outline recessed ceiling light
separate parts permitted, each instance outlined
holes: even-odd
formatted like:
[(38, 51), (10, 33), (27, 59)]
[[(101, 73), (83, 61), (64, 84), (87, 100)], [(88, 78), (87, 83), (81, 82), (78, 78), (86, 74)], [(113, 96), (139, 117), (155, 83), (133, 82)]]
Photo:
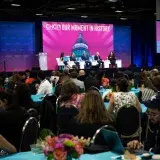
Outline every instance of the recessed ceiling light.
[(118, 13), (122, 13), (124, 11), (120, 10), (116, 10), (115, 12)]
[(11, 6), (18, 7), (22, 6), (19, 4), (11, 4)]
[(72, 7), (70, 7), (66, 9), (70, 10), (75, 10), (77, 8)]
[(121, 17), (120, 20), (127, 20), (127, 18), (125, 17)]
[(35, 14), (38, 16), (42, 16), (44, 14), (40, 13)]
[(119, 0), (107, 0), (110, 2), (114, 2), (114, 3), (118, 1)]
[(83, 16), (80, 17), (82, 18), (88, 18), (88, 16), (87, 15), (83, 15)]

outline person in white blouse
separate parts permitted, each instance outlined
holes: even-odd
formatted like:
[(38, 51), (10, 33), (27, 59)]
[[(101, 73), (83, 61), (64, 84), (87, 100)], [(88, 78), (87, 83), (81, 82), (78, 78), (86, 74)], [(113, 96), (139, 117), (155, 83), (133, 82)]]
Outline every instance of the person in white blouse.
[(40, 71), (37, 76), (41, 83), (40, 84), (37, 91), (37, 95), (42, 94), (46, 95), (51, 94), (52, 94), (53, 90), (52, 88), (52, 84), (45, 78), (45, 75), (43, 71)]

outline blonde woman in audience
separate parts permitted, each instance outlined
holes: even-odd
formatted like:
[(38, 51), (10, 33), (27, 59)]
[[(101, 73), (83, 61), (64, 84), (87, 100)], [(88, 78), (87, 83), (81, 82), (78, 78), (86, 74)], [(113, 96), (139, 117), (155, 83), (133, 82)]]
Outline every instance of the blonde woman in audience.
[(101, 96), (99, 92), (94, 90), (91, 90), (86, 93), (84, 98), (81, 104), (81, 109), (80, 107), (79, 114), (73, 119), (72, 119), (69, 125), (68, 132), (69, 133), (73, 134), (78, 136), (91, 137), (95, 134), (96, 130), (105, 125), (112, 125), (114, 122), (113, 117), (109, 114), (104, 105), (104, 103)]
[(116, 87), (117, 93), (114, 93), (111, 97), (110, 101), (109, 102), (109, 107), (108, 109), (109, 113), (116, 113), (119, 109), (120, 108), (124, 106), (125, 105), (131, 105), (136, 107), (139, 112), (141, 112), (141, 107), (138, 99), (136, 95), (128, 90), (129, 86), (129, 82), (124, 77), (117, 79), (117, 83)]
[(61, 107), (64, 106), (74, 105), (76, 108), (80, 108), (81, 106), (81, 102), (84, 96), (84, 94), (79, 94), (79, 90), (75, 83), (73, 81), (69, 80), (68, 80), (64, 82), (61, 87), (60, 100), (60, 105)]

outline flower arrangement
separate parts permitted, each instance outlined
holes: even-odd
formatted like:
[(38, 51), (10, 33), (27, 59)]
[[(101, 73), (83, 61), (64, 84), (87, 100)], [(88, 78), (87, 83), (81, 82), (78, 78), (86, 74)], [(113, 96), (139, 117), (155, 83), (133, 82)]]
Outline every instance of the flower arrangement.
[(65, 134), (61, 134), (61, 135), (53, 137), (50, 136), (46, 137), (46, 139), (44, 143), (42, 148), (44, 153), (47, 158), (47, 160), (52, 160), (54, 157), (54, 160), (71, 160), (73, 158), (77, 159), (78, 158), (83, 154), (84, 150), (84, 146), (85, 146), (89, 145), (90, 141), (90, 137), (89, 139), (84, 139), (83, 137), (79, 139), (78, 137), (74, 137), (73, 135)]

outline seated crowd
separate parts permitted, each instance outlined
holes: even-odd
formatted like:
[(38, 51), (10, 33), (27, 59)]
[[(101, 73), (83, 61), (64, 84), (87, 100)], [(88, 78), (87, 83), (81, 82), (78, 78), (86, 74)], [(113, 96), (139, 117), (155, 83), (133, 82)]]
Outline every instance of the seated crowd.
[[(26, 121), (33, 116), (27, 111), (32, 108), (36, 111), (37, 115), (34, 115), (37, 120), (40, 124), (40, 131), (45, 128), (51, 130), (55, 135), (57, 134), (66, 133), (81, 137), (92, 138), (98, 129), (106, 125), (113, 126), (118, 132), (124, 146), (128, 146), (129, 148), (136, 149), (140, 148), (144, 145), (144, 150), (149, 150), (155, 153), (160, 153), (160, 109), (159, 105), (160, 101), (160, 74), (158, 70), (154, 69), (150, 71), (145, 71), (138, 73), (133, 73), (130, 71), (120, 72), (114, 73), (114, 77), (108, 76), (104, 73), (92, 71), (86, 74), (84, 70), (77, 71), (75, 68), (71, 70), (66, 70), (61, 73), (58, 71), (53, 71), (50, 77), (46, 76), (43, 71), (36, 72), (27, 70), (24, 72), (18, 73), (14, 73), (11, 77), (1, 80), (0, 101), (0, 149), (10, 153), (15, 152), (20, 150), (20, 145), (22, 134), (22, 129)], [(138, 128), (138, 132), (130, 135), (124, 136), (120, 130), (117, 121), (119, 115), (123, 108), (129, 108), (129, 107), (133, 108), (138, 114), (140, 122)], [(39, 96), (42, 95), (41, 101), (37, 102), (32, 99), (30, 95), (35, 95)], [(146, 112), (142, 112), (141, 103), (145, 104), (147, 108)], [(135, 94), (131, 91), (134, 86), (139, 92)], [(129, 115), (122, 117), (124, 121), (128, 116), (134, 117), (130, 111)], [(128, 132), (129, 128), (123, 128), (123, 133)], [(135, 119), (133, 118), (131, 123), (134, 124)], [(103, 141), (101, 137), (99, 141)], [(103, 142), (98, 143), (103, 144)]]

